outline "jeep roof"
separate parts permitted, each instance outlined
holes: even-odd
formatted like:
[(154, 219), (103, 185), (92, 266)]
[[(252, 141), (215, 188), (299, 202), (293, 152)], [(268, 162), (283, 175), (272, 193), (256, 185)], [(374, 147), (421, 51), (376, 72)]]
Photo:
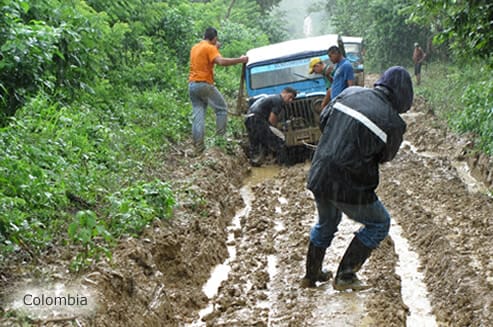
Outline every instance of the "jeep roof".
[(363, 38), (361, 37), (346, 36), (342, 36), (342, 39), (345, 44), (348, 43), (353, 43), (362, 44), (363, 40)]

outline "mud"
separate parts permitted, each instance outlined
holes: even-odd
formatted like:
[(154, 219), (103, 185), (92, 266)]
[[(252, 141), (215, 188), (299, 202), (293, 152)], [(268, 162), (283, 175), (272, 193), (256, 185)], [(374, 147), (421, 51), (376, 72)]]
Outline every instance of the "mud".
[[(7, 294), (26, 283), (48, 284), (53, 281), (83, 285), (91, 289), (98, 308), (89, 315), (74, 315), (61, 322), (47, 317), (30, 317), (28, 321), (47, 326), (374, 326), (493, 326), (493, 247), (491, 240), (493, 233), (493, 200), (486, 192), (491, 161), (481, 159), (482, 164), (473, 165), (473, 175), (485, 183), (476, 182), (468, 176), (465, 164), (479, 162), (471, 153), (471, 141), (452, 134), (434, 114), (424, 99), (417, 98), (410, 112), (403, 116), (408, 125), (405, 142), (395, 160), (381, 167), (381, 181), (377, 193), (391, 214), (393, 221), (391, 231), (398, 230), (418, 259), (416, 269), (422, 277), (427, 290), (415, 296), (411, 304), (404, 296), (403, 278), (398, 271), (408, 253), (398, 253), (396, 243), (402, 241), (393, 233), (376, 249), (359, 274), (371, 288), (361, 292), (337, 292), (332, 287), (331, 282), (321, 283), (314, 289), (300, 288), (299, 279), (303, 276), (309, 229), (317, 217), (313, 195), (306, 188), (306, 175), (310, 166), (308, 162), (289, 167), (250, 168), (241, 147), (231, 156), (211, 147), (201, 157), (191, 157), (187, 151), (176, 149), (170, 152), (159, 169), (149, 171), (150, 176), (172, 181), (175, 189), (180, 189), (174, 220), (156, 222), (138, 239), (124, 239), (116, 250), (112, 262), (99, 262), (79, 276), (66, 273), (69, 255), (48, 254), (43, 265), (36, 270), (25, 267), (11, 267), (1, 272), (3, 292), (1, 325), (15, 326), (21, 317), (12, 308)], [(360, 227), (344, 217), (339, 231), (324, 260), (324, 267), (334, 272), (354, 232)], [(216, 266), (224, 263), (228, 271), (219, 288), (206, 294), (203, 289)], [(412, 318), (414, 305), (426, 299), (431, 306), (426, 325)]]

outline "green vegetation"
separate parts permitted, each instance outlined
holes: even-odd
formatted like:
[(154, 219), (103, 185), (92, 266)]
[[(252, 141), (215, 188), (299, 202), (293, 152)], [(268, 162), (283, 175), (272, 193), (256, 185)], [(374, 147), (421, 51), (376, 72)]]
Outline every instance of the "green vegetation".
[(424, 74), (429, 81), (418, 87), (416, 91), (430, 101), (436, 112), (446, 119), (454, 130), (461, 133), (470, 133), (475, 136), (478, 149), (490, 155), (493, 155), (493, 94), (492, 90), (493, 60), (493, 23), (491, 19), (493, 12), (493, 3), (487, 0), (473, 1), (396, 0), (386, 1), (378, 0), (362, 1), (327, 0), (326, 10), (332, 18), (330, 22), (338, 33), (365, 37), (367, 48), (365, 70), (380, 72), (390, 66), (399, 65), (412, 68), (412, 54), (414, 41), (420, 43), (427, 54), (426, 66)]
[(491, 55), (493, 52), (493, 35), (492, 31), (493, 23), (492, 19), (493, 9), (493, 3), (487, 0), (465, 1), (447, 1), (420, 0), (416, 1), (408, 1), (408, 5), (403, 14), (409, 14), (409, 23), (419, 24), (427, 30), (438, 44), (448, 44), (453, 54), (462, 59), (469, 60), (472, 58), (480, 58), (488, 60), (491, 68)]
[[(177, 196), (187, 190), (174, 190), (171, 181), (161, 180), (147, 173), (159, 164), (169, 148), (189, 137), (190, 131), (187, 79), (189, 48), (199, 40), (206, 26), (217, 26), (222, 45), (221, 52), (225, 57), (239, 56), (251, 48), (289, 38), (282, 17), (269, 15), (280, 0), (147, 1), (143, 0), (48, 0), (44, 1), (0, 0), (0, 193), (0, 264), (14, 251), (25, 251), (34, 256), (54, 245), (71, 245), (80, 250), (74, 257), (72, 269), (78, 270), (102, 255), (111, 257), (111, 248), (125, 235), (139, 235), (154, 219), (171, 219)], [(475, 133), (481, 150), (491, 154), (493, 150), (491, 59), (491, 27), (486, 18), (491, 17), (492, 5), (482, 1), (454, 4), (420, 0), (330, 1), (326, 2), (327, 29), (335, 29), (344, 35), (363, 35), (367, 42), (367, 62), (375, 72), (394, 64), (411, 66), (412, 43), (435, 40), (429, 68), (424, 74), (425, 84), (416, 90), (437, 105), (442, 113), (458, 131)], [(238, 91), (241, 66), (216, 67), (217, 84), (233, 108)], [(231, 117), (226, 138), (208, 136), (207, 141), (229, 152), (241, 135), (242, 121)], [(207, 200), (192, 194), (199, 208)], [(468, 38), (477, 21), (479, 25), (474, 38)], [(312, 5), (310, 10), (323, 11), (323, 6)], [(457, 63), (465, 57), (469, 58), (466, 65)], [(211, 111), (207, 124), (213, 124)], [(466, 9), (472, 16), (462, 16)], [(208, 125), (207, 132), (212, 133), (213, 127)]]
[(477, 62), (468, 63), (460, 67), (437, 62), (431, 64), (424, 69), (423, 75), (426, 80), (421, 86), (417, 87), (417, 94), (421, 95), (428, 100), (435, 113), (447, 120), (451, 128), (459, 133), (468, 133), (474, 135), (476, 148), (481, 151), (493, 156), (493, 82), (491, 78), (491, 70)]
[[(190, 46), (201, 39), (204, 28), (210, 25), (219, 28), (223, 56), (239, 56), (253, 46), (260, 46), (276, 38), (280, 27), (264, 16), (274, 1), (259, 1), (259, 5), (247, 5), (247, 0), (239, 1), (232, 8), (225, 2), (191, 3), (187, 1), (153, 1), (129, 0), (124, 2), (76, 0), (72, 1), (52, 0), (39, 2), (16, 0), (0, 0), (3, 15), (0, 19), (0, 226), (1, 259), (14, 250), (26, 251), (34, 256), (50, 246), (69, 243), (82, 249), (74, 258), (72, 269), (79, 269), (102, 254), (111, 257), (111, 247), (124, 235), (138, 235), (155, 219), (171, 219), (178, 190), (173, 190), (169, 181), (157, 180), (148, 172), (158, 165), (169, 147), (189, 136), (188, 57)], [(227, 96), (235, 96), (239, 83), (239, 67), (217, 68), (219, 86)], [(211, 140), (227, 150), (232, 144), (218, 137)], [(239, 126), (231, 123), (226, 137), (238, 137), (231, 132)], [(255, 21), (269, 22), (270, 26), (257, 25)], [(233, 20), (225, 19), (227, 11)]]

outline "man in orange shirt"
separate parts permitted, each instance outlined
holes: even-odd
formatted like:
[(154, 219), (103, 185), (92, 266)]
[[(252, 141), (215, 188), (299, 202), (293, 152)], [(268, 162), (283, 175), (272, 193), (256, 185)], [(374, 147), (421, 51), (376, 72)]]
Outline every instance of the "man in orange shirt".
[(189, 93), (192, 106), (192, 136), (196, 151), (200, 154), (205, 148), (204, 141), (206, 110), (208, 105), (214, 108), (216, 117), (216, 131), (218, 135), (224, 135), (226, 130), (227, 118), (227, 105), (222, 95), (214, 85), (214, 65), (228, 66), (236, 64), (248, 62), (248, 57), (243, 55), (237, 58), (226, 58), (222, 57), (217, 46), (218, 42), (217, 31), (215, 28), (209, 27), (205, 31), (203, 40), (191, 47), (190, 56)]

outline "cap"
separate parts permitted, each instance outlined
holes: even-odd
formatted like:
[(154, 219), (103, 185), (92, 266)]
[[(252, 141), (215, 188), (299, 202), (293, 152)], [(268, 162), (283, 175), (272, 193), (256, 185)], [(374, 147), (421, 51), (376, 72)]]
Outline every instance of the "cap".
[(309, 67), (309, 72), (307, 73), (312, 74), (313, 72), (313, 67), (317, 64), (322, 62), (322, 61), (319, 57), (315, 57), (310, 60)]
[(415, 47), (419, 46), (419, 45), (416, 41), (414, 44)]

